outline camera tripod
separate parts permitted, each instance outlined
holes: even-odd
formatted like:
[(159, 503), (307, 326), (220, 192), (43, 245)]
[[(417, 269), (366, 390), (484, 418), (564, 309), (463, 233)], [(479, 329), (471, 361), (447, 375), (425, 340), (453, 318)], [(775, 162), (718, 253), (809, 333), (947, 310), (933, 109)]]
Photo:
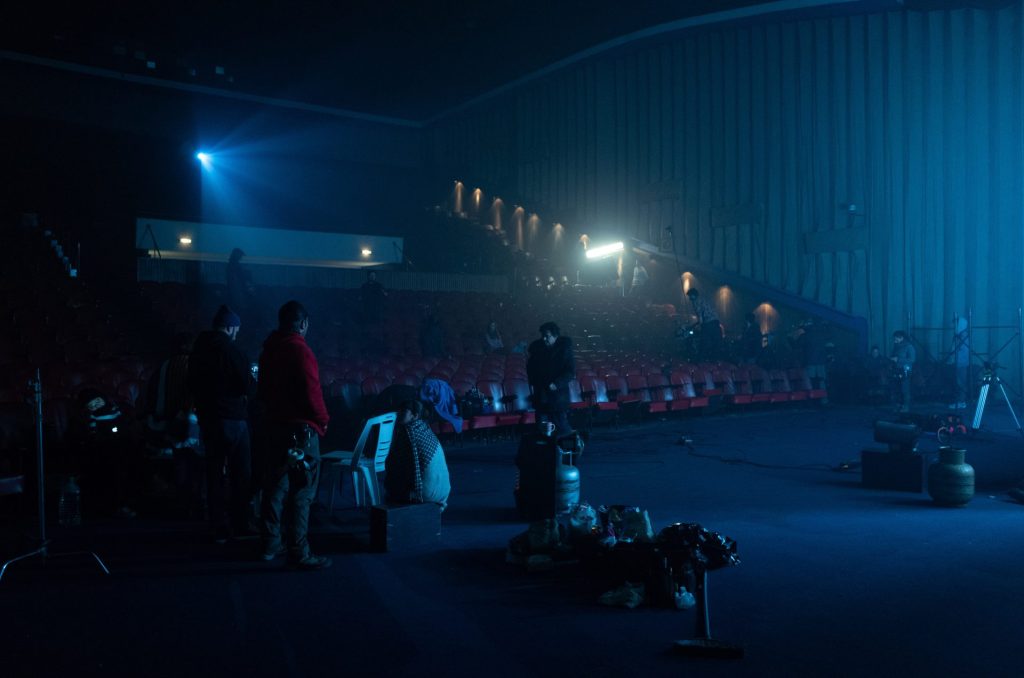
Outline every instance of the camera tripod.
[(1016, 426), (1017, 431), (1024, 437), (1024, 431), (1007, 394), (1005, 387), (996, 372), (997, 365), (985, 363), (985, 369), (972, 423), (971, 429), (977, 431), (980, 427), (990, 389), (993, 384), (997, 386), (1001, 393)]

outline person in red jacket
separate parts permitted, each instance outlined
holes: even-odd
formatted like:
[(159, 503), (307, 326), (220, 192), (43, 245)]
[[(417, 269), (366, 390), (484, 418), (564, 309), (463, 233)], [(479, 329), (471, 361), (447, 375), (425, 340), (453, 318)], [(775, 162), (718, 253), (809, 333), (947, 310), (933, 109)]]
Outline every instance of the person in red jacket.
[[(262, 503), (263, 559), (268, 561), (287, 552), (292, 566), (302, 569), (323, 569), (331, 564), (330, 559), (312, 554), (307, 537), (310, 506), (317, 486), (320, 467), (319, 438), (325, 434), (329, 419), (321, 390), (317, 360), (305, 340), (309, 325), (307, 310), (298, 301), (288, 301), (278, 312), (279, 328), (265, 340), (259, 362), (258, 394), (264, 405), (269, 441), (268, 470)], [(287, 537), (287, 548), (283, 539), (282, 526)]]

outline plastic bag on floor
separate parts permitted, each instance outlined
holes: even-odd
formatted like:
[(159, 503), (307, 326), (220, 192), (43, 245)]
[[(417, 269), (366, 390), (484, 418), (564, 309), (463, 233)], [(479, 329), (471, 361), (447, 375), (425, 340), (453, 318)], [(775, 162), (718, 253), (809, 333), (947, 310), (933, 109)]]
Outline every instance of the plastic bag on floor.
[(644, 602), (645, 588), (643, 584), (633, 584), (627, 581), (624, 585), (606, 592), (600, 596), (599, 603), (610, 606), (619, 606), (633, 609)]
[(510, 563), (517, 563), (524, 562), (529, 555), (549, 553), (553, 552), (560, 543), (558, 525), (554, 519), (547, 519), (531, 523), (526, 531), (510, 539), (506, 555), (506, 561)]
[(603, 506), (598, 510), (605, 528), (606, 535), (614, 537), (619, 541), (628, 542), (649, 542), (654, 540), (654, 533), (648, 513), (637, 506), (613, 505), (611, 506)]
[(571, 510), (568, 517), (568, 535), (569, 541), (574, 542), (583, 539), (591, 538), (601, 534), (601, 529), (596, 510), (587, 503), (583, 502), (574, 506)]
[(658, 543), (672, 550), (686, 552), (689, 559), (707, 571), (739, 564), (736, 541), (693, 523), (676, 523), (665, 528), (658, 534)]

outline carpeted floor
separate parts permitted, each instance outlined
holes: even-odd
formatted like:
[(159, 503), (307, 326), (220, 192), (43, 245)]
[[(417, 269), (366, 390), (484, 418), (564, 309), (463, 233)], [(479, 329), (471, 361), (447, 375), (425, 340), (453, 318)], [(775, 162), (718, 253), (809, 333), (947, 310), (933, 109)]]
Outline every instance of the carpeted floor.
[[(871, 447), (873, 421), (889, 413), (858, 408), (792, 409), (692, 417), (594, 430), (581, 463), (583, 499), (593, 504), (635, 504), (648, 510), (656, 530), (675, 521), (696, 522), (736, 539), (742, 564), (710, 574), (711, 627), (714, 637), (744, 645), (744, 659), (691, 659), (671, 654), (671, 641), (693, 635), (695, 612), (642, 607), (632, 610), (599, 606), (597, 598), (607, 586), (571, 563), (533, 574), (505, 563), (505, 544), (525, 528), (512, 507), (514, 441), (448, 447), (453, 490), (438, 549), (417, 554), (369, 553), (366, 515), (352, 508), (315, 512), (313, 547), (335, 560), (331, 570), (301, 573), (253, 560), (255, 542), (214, 545), (201, 538), (201, 525), (144, 518), (86, 526), (72, 533), (55, 532), (55, 551), (91, 546), (107, 561), (113, 574), (105, 578), (87, 558), (73, 557), (13, 565), (0, 584), (5, 675), (182, 675), (317, 676), (325, 675), (566, 676), (680, 675), (777, 676), (1018, 675), (1024, 601), (1024, 506), (1008, 500), (1004, 492), (1024, 476), (1024, 442), (1004, 407), (990, 406), (981, 432), (959, 440), (978, 473), (978, 492), (968, 506), (958, 509), (937, 508), (926, 494), (863, 489), (857, 464), (861, 447)], [(939, 443), (928, 433), (920, 440), (920, 451), (932, 459)]]

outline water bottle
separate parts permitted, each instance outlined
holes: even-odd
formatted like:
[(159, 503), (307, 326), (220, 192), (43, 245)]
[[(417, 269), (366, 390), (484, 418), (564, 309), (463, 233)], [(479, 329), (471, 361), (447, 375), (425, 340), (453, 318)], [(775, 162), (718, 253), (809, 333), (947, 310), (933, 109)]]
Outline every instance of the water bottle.
[(81, 493), (80, 488), (77, 484), (74, 476), (70, 476), (65, 483), (60, 493), (58, 510), (59, 524), (62, 526), (77, 526), (81, 525), (81, 501), (80, 497)]

